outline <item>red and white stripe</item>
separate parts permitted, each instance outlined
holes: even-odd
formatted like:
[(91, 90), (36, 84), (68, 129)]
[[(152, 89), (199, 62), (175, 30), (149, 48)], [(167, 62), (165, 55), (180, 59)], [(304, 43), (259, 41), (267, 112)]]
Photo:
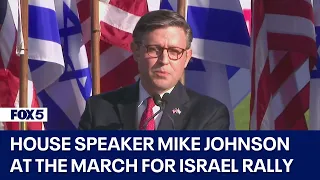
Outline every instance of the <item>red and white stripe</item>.
[(250, 129), (255, 130), (288, 130), (307, 129), (307, 126), (304, 114), (309, 108), (309, 97), (310, 69), (315, 65), (316, 55), (315, 30), (313, 20), (313, 13), (311, 0), (253, 0), (252, 30), (253, 59), (251, 68), (252, 72), (252, 88), (250, 110), (251, 116)]
[(249, 34), (251, 34), (251, 0), (240, 0), (241, 8), (242, 6), (243, 13), (248, 29)]
[[(134, 83), (136, 80), (138, 73), (137, 65), (132, 56), (130, 48), (130, 44), (132, 40), (132, 32), (139, 18), (148, 12), (148, 7), (147, 0), (132, 0), (128, 1), (118, 0), (100, 0), (99, 3), (101, 33), (100, 50), (101, 70), (100, 68), (101, 84), (101, 92), (104, 92), (116, 89), (120, 87)], [(91, 21), (90, 16), (90, 11), (88, 11), (88, 7), (90, 7), (90, 0), (78, 0), (78, 6), (80, 21), (82, 25), (83, 37), (86, 46), (89, 62), (91, 62), (91, 29), (90, 25)]]
[[(0, 30), (0, 94), (0, 107), (19, 107), (19, 86), (20, 58), (16, 53), (17, 36), (18, 8), (18, 1), (9, 1), (5, 19)], [(31, 80), (28, 80), (28, 107), (39, 107), (39, 105), (35, 89)], [(19, 123), (6, 123), (0, 124), (0, 129), (11, 130), (19, 130)], [(39, 122), (35, 122), (29, 123), (27, 125), (28, 130), (43, 130), (44, 128), (43, 123)], [(11, 36), (12, 32), (16, 33)]]

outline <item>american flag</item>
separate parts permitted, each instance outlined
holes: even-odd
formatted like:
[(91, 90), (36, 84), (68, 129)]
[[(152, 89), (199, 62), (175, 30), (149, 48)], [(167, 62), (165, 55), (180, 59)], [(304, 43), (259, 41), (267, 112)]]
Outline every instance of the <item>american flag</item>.
[(249, 34), (251, 33), (251, 0), (240, 0), (241, 5), (243, 10), (243, 14), (245, 18), (246, 24), (247, 25)]
[[(116, 89), (134, 83), (137, 79), (138, 72), (137, 65), (132, 56), (130, 48), (130, 44), (132, 40), (132, 33), (135, 25), (142, 16), (148, 12), (148, 5), (147, 0), (109, 0), (103, 1), (99, 1), (101, 34), (100, 47), (100, 72), (101, 92), (104, 92)], [(90, 39), (91, 35), (90, 18), (90, 11), (88, 11), (88, 7), (90, 7), (90, 0), (80, 0), (77, 5), (78, 7), (80, 21), (82, 28), (84, 42), (86, 46), (89, 62), (91, 62), (91, 43)]]
[(253, 11), (252, 16), (252, 38), (253, 52), (252, 71), (251, 104), (250, 110), (251, 116), (250, 129), (257, 130), (290, 130), (307, 129), (305, 114), (309, 108), (310, 70), (315, 66), (316, 56), (315, 29), (313, 22), (313, 12), (311, 0), (252, 0)]
[(172, 113), (175, 114), (181, 114), (181, 110), (178, 108), (176, 108), (172, 110)]
[[(19, 73), (20, 69), (19, 65), (20, 57), (16, 53), (18, 18), (18, 1), (13, 1), (1, 0), (0, 3), (0, 68), (0, 107), (19, 107)], [(39, 107), (35, 90), (33, 84), (30, 79), (28, 82), (28, 107)], [(0, 129), (13, 130), (19, 130), (19, 123), (4, 123), (0, 125)], [(27, 126), (28, 130), (43, 130), (43, 123), (28, 123)], [(12, 36), (12, 31), (14, 33)]]

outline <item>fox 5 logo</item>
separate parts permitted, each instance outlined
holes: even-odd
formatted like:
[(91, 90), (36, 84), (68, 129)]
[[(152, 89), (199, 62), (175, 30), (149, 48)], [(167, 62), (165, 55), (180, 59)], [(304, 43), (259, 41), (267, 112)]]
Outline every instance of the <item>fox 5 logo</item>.
[(0, 108), (0, 116), (2, 117), (0, 121), (13, 122), (23, 122), (27, 121), (34, 122), (47, 122), (48, 116), (47, 108)]

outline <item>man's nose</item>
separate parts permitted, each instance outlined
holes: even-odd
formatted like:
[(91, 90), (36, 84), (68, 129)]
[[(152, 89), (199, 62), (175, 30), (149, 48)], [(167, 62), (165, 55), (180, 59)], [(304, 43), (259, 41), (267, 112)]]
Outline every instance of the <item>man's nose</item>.
[(168, 51), (165, 49), (164, 49), (162, 54), (159, 56), (158, 61), (165, 65), (168, 64), (169, 64), (170, 60), (169, 56), (168, 55)]

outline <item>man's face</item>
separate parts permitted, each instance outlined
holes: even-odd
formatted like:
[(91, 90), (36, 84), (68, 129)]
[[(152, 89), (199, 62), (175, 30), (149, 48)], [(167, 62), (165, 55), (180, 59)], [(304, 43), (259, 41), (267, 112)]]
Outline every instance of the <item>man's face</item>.
[[(157, 29), (149, 33), (144, 36), (142, 41), (142, 45), (133, 44), (132, 48), (134, 55), (135, 60), (137, 61), (141, 80), (145, 87), (146, 88), (155, 90), (159, 93), (169, 89), (176, 85), (176, 84), (181, 78), (185, 68), (190, 60), (192, 53), (191, 49), (185, 51), (187, 44), (186, 35), (183, 29), (176, 27), (169, 27), (167, 28)], [(170, 50), (164, 49), (162, 48), (170, 48)]]

